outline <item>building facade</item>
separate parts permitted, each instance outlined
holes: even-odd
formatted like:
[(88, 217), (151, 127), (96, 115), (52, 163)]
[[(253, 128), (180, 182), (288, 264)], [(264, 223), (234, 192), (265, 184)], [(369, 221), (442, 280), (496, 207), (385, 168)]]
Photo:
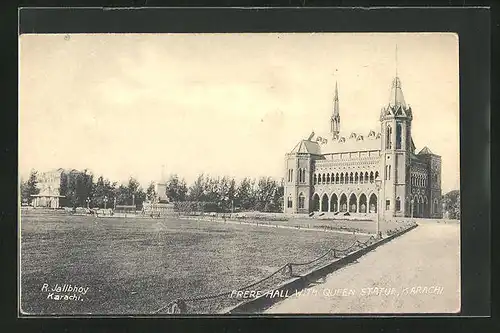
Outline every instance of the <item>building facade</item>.
[(61, 175), (64, 173), (64, 169), (60, 168), (58, 169), (49, 171), (39, 174), (37, 177), (38, 184), (37, 185), (40, 191), (37, 195), (31, 195), (33, 198), (32, 203), (33, 207), (38, 207), (53, 208), (55, 209), (60, 207), (60, 198), (65, 197), (60, 194)]
[(61, 194), (61, 184), (64, 180), (68, 182), (69, 177), (73, 177), (78, 174), (82, 174), (82, 172), (74, 169), (66, 170), (61, 168), (37, 174), (37, 186), (40, 191), (35, 195), (30, 195), (33, 197), (32, 204), (33, 207), (40, 207), (57, 209), (61, 207), (61, 199), (65, 198), (65, 196)]
[(441, 189), (441, 157), (433, 153), (426, 146), (417, 153), (412, 136), (412, 108), (405, 102), (400, 79), (396, 76), (392, 83), (389, 102), (381, 110), (379, 117), (379, 131), (372, 130), (366, 135), (355, 133), (345, 134), (341, 132), (341, 122), (338, 90), (336, 85), (332, 114), (330, 120), (330, 132), (327, 138), (316, 136), (314, 132), (306, 139), (300, 141), (285, 158), (285, 170), (284, 212), (294, 214), (308, 214), (312, 212), (322, 212), (328, 215), (369, 215), (378, 213), (386, 217), (427, 217), (442, 218)]

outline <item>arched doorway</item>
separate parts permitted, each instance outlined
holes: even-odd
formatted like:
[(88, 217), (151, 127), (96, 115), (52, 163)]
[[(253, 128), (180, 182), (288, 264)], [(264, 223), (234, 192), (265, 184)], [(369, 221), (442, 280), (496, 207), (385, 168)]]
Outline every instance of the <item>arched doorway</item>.
[(377, 213), (378, 207), (378, 203), (377, 205), (378, 199), (377, 201), (377, 197), (374, 193), (372, 194), (371, 195), (369, 201), (369, 212), (372, 213)]
[(352, 213), (356, 213), (357, 211), (357, 198), (355, 194), (353, 193), (352, 193), (349, 200), (349, 212)]
[(299, 194), (298, 201), (298, 208), (300, 209), (304, 209), (305, 207), (305, 197), (303, 193), (302, 192)]
[(336, 194), (334, 192), (331, 196), (330, 201), (330, 212), (337, 212), (338, 210), (338, 199)]
[(342, 194), (340, 198), (340, 212), (347, 212), (347, 198), (346, 194)]
[(366, 213), (367, 211), (367, 198), (365, 194), (361, 194), (359, 200), (359, 212), (362, 213)]
[(318, 194), (317, 193), (313, 195), (312, 202), (312, 211), (319, 211), (320, 207), (320, 199)]
[(321, 205), (321, 211), (324, 212), (328, 212), (328, 208), (329, 200), (327, 195), (326, 193), (322, 196)]

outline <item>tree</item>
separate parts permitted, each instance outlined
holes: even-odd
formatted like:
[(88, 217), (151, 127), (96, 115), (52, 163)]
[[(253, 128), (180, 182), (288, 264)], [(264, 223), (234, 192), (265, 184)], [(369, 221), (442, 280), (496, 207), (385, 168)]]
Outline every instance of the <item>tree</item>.
[(244, 178), (237, 187), (235, 199), (235, 205), (238, 206), (243, 210), (253, 210), (255, 201), (254, 191), (254, 187), (255, 181), (248, 178)]
[(156, 194), (155, 186), (154, 182), (151, 182), (148, 187), (146, 191), (146, 197), (149, 201), (153, 201), (157, 198), (158, 194), (157, 192)]
[(128, 189), (128, 193), (130, 196), (130, 200), (131, 200), (130, 204), (132, 204), (132, 202), (137, 206), (142, 206), (142, 204), (145, 200), (146, 198), (146, 194), (142, 189), (139, 182), (134, 178), (130, 176), (127, 188)]
[(93, 182), (93, 176), (86, 170), (83, 172), (74, 171), (66, 172), (62, 172), (61, 177), (60, 194), (64, 196), (61, 206), (70, 206), (74, 208), (80, 206), (86, 206), (86, 198), (92, 198), (94, 185)]
[(31, 170), (29, 178), (26, 182), (22, 181), (21, 182), (21, 197), (23, 202), (26, 202), (31, 205), (32, 199), (31, 195), (35, 195), (40, 193), (40, 189), (37, 186), (38, 182), (37, 177), (38, 172), (35, 170)]
[(179, 177), (175, 174), (171, 175), (167, 182), (166, 187), (166, 193), (165, 193), (170, 200), (176, 202), (181, 201), (185, 201), (187, 197), (188, 189), (187, 185), (184, 179), (179, 179)]
[(198, 176), (198, 177), (193, 184), (193, 185), (189, 187), (188, 196), (189, 200), (192, 201), (203, 201), (204, 197), (205, 183), (204, 177), (205, 178), (204, 174), (202, 174)]
[(108, 179), (104, 180), (104, 179), (101, 175), (95, 184), (93, 184), (92, 191), (91, 196), (90, 194), (91, 199), (91, 203), (93, 207), (103, 207), (105, 206), (104, 202), (107, 197), (107, 207), (110, 207), (110, 205), (114, 199), (114, 192), (115, 183), (111, 184), (111, 183)]
[(114, 196), (116, 197), (116, 201), (117, 205), (131, 205), (131, 195), (127, 186), (120, 184), (115, 190)]
[(445, 208), (445, 209), (449, 214), (449, 218), (454, 219), (460, 219), (461, 214), (460, 201), (460, 191), (458, 190), (452, 190), (444, 195), (443, 197), (443, 201)]

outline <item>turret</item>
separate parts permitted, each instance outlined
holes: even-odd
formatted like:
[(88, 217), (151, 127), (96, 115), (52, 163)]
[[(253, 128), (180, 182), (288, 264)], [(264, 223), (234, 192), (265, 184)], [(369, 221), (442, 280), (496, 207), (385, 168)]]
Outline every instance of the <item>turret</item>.
[(382, 108), (380, 116), (382, 140), (381, 141), (381, 172), (383, 184), (384, 196), (386, 200), (381, 208), (383, 212), (390, 216), (408, 216), (408, 208), (406, 202), (409, 201), (410, 189), (405, 187), (409, 176), (409, 169), (412, 145), (411, 132), (412, 111), (410, 106), (406, 104), (403, 94), (401, 80), (396, 76), (392, 83), (390, 96), (388, 105)]

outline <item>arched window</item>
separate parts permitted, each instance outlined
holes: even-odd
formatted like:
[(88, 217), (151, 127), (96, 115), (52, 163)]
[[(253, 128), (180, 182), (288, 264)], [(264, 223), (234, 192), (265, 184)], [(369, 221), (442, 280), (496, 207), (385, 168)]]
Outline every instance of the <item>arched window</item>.
[(287, 206), (288, 208), (292, 208), (293, 204), (292, 197), (290, 194), (288, 197), (287, 204)]
[(397, 123), (396, 128), (396, 149), (401, 149), (402, 145), (402, 128), (401, 123)]
[(363, 183), (364, 181), (364, 175), (362, 171), (360, 174), (360, 183)]
[(354, 178), (356, 185), (359, 181), (359, 176), (357, 171), (355, 174), (355, 180)]
[(298, 199), (298, 207), (299, 209), (303, 209), (305, 206), (305, 196), (302, 194), (304, 193), (300, 193)]
[(321, 211), (323, 212), (327, 212), (329, 208), (329, 199), (327, 193), (323, 194), (321, 201)]
[(349, 182), (351, 184), (353, 184), (353, 177), (354, 179), (353, 174), (352, 172), (350, 173)]
[(330, 199), (330, 212), (337, 212), (338, 210), (338, 199), (336, 194), (334, 193), (333, 193)]
[(375, 173), (375, 178), (376, 180), (379, 176), (379, 172), (377, 170)]
[(358, 209), (357, 208), (357, 198), (355, 194), (354, 193), (350, 195), (349, 202), (349, 212), (354, 213), (356, 213)]
[(392, 145), (392, 141), (391, 143), (392, 137), (392, 127), (389, 125), (387, 125), (386, 132), (386, 149), (391, 149)]
[(320, 207), (320, 199), (318, 194), (317, 193), (313, 195), (312, 200), (312, 210), (315, 211), (319, 211)]
[(398, 197), (396, 198), (395, 207), (396, 211), (400, 211), (401, 209), (401, 202), (400, 197)]
[(346, 194), (342, 194), (340, 198), (340, 204), (339, 202), (340, 208), (339, 212), (347, 212), (348, 207), (347, 202), (347, 198)]
[(339, 182), (339, 175), (340, 174), (336, 173), (335, 180), (336, 184), (340, 183)]
[(330, 174), (327, 174), (327, 181), (326, 179), (327, 184), (330, 184)]
[(370, 183), (373, 183), (374, 181), (374, 173), (372, 172), (370, 172)]
[(369, 179), (369, 175), (368, 172), (365, 172), (365, 183), (368, 183)]
[(359, 200), (359, 212), (362, 213), (366, 213), (367, 211), (367, 198), (365, 194), (361, 194)]
[(322, 183), (325, 184), (326, 182), (326, 178), (325, 174), (322, 174)]
[(318, 184), (317, 183), (317, 175), (315, 172), (314, 177), (314, 185)]
[(340, 184), (344, 184), (344, 175), (342, 172), (340, 175)]

